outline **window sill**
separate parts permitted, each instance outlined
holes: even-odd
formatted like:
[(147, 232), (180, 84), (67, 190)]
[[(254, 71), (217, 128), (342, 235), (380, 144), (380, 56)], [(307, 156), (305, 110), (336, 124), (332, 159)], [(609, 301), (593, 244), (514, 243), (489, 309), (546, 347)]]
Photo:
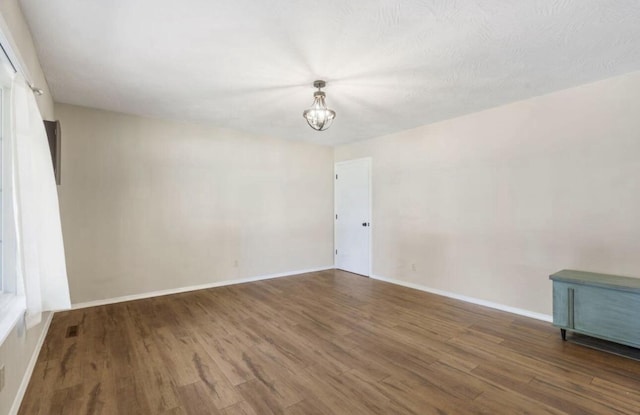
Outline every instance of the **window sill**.
[(23, 315), (26, 309), (25, 303), (23, 297), (19, 297), (14, 294), (0, 294), (0, 346), (2, 345), (15, 326), (16, 324)]

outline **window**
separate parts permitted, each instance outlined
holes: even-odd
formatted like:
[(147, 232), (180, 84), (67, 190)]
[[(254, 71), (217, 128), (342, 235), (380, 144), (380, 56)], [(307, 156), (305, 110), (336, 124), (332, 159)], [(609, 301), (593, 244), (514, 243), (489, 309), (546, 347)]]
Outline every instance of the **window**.
[(5, 337), (9, 334), (16, 322), (24, 311), (24, 300), (17, 296), (15, 231), (12, 223), (13, 219), (12, 185), (11, 181), (12, 177), (11, 155), (12, 151), (8, 137), (10, 130), (10, 96), (11, 86), (14, 70), (5, 55), (3, 49), (0, 49), (0, 345), (4, 342)]
[[(5, 164), (3, 161), (4, 150), (2, 145), (4, 142), (6, 120), (4, 119), (5, 109), (4, 100), (5, 90), (4, 85), (1, 85), (0, 90), (0, 201), (5, 201), (4, 200), (3, 193), (3, 179), (5, 176), (2, 171), (2, 169)], [(3, 234), (2, 230), (4, 229), (3, 223), (3, 217), (2, 213), (4, 210), (1, 202), (0, 203), (0, 295), (4, 293), (6, 284), (3, 280), (4, 273), (2, 269), (2, 244)]]

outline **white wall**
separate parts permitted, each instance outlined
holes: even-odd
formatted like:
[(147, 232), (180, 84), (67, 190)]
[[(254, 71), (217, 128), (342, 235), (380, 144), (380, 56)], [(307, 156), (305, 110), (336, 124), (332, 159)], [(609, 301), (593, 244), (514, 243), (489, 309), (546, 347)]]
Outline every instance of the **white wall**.
[[(50, 317), (50, 313), (44, 313), (42, 317), (43, 323), (37, 325), (23, 333), (19, 333), (16, 327), (0, 346), (0, 365), (5, 365), (5, 387), (0, 393), (0, 414), (8, 414), (15, 402), (22, 384), (29, 369), (29, 364), (35, 357), (38, 342), (44, 334), (47, 326), (44, 322)], [(17, 0), (1, 0), (0, 5), (0, 28), (5, 36), (9, 39), (13, 51), (18, 54), (36, 86), (45, 90), (45, 94), (37, 98), (38, 105), (42, 114), (45, 119), (54, 119), (53, 101), (36, 53), (32, 38), (25, 20), (19, 7)]]
[(62, 183), (59, 189), (63, 229), (72, 302), (77, 303), (222, 281), (333, 266), (332, 191), (333, 151), (331, 147), (277, 139), (199, 125), (132, 116), (56, 103), (55, 111), (62, 124)]
[[(39, 343), (45, 335), (45, 331), (48, 327), (48, 322), (51, 316), (51, 312), (45, 312), (42, 316), (42, 323), (26, 331), (20, 332), (16, 327), (7, 337), (0, 347), (0, 364), (5, 364), (5, 387), (0, 394), (0, 414), (9, 414), (13, 405), (15, 411), (20, 403), (16, 401), (16, 397), (20, 388), (23, 387), (21, 394), (25, 392), (27, 378), (25, 378), (28, 369), (32, 370), (40, 345)], [(29, 368), (30, 363), (33, 365)]]
[(551, 286), (547, 275), (564, 268), (569, 268), (640, 277), (640, 77), (640, 73), (634, 73), (391, 135), (335, 148), (335, 161), (369, 156), (373, 157), (373, 274), (540, 313), (551, 314)]

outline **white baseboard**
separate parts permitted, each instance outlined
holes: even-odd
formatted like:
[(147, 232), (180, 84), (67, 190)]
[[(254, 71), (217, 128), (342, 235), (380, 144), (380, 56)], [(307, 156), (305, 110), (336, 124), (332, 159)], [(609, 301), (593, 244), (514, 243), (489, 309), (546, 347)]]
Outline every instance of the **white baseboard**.
[(28, 386), (40, 352), (49, 329), (54, 313), (50, 312), (47, 318), (43, 323), (44, 325), (37, 343), (27, 367), (17, 392), (8, 415), (17, 415)]
[(203, 284), (149, 292), (112, 298), (72, 304), (72, 309), (78, 309), (111, 304), (154, 297), (162, 296), (199, 290), (223, 286), (239, 284), (256, 281), (277, 278), (327, 270), (334, 269), (333, 265), (323, 267), (303, 270), (280, 273), (251, 277), (239, 279), (221, 281)]
[(472, 297), (470, 297), (446, 291), (428, 287), (418, 284), (403, 281), (372, 274), (371, 278), (427, 292), (479, 305), (503, 311), (548, 322), (552, 322), (552, 316), (527, 310), (509, 306), (484, 300)]

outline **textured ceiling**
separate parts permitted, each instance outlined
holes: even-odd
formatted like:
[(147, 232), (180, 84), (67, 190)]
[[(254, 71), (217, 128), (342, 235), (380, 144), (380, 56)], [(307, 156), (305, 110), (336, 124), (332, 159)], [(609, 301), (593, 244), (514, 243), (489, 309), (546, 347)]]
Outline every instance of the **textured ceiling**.
[[(463, 1), (443, 0), (295, 0), (21, 0), (22, 8), (32, 31), (43, 67), (56, 101), (128, 113), (187, 120), (207, 121), (217, 126), (325, 144), (337, 144), (374, 137), (640, 69), (640, 0), (538, 0), (516, 1), (492, 0)], [(314, 79), (327, 79), (327, 104), (338, 112), (333, 126), (325, 132), (314, 132), (300, 115), (312, 102)]]

